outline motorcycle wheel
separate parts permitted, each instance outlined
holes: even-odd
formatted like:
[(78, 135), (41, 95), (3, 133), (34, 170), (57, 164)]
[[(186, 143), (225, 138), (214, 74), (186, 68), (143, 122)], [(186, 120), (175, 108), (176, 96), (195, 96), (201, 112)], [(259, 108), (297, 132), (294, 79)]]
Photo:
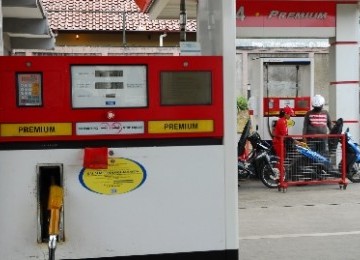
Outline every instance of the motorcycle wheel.
[(353, 183), (360, 183), (360, 168), (358, 163), (354, 163), (351, 167), (347, 175), (347, 178)]
[[(280, 174), (279, 169), (273, 165), (265, 164), (260, 173), (260, 175), (259, 177), (262, 182), (266, 187), (271, 188), (277, 188)], [(273, 172), (277, 173), (276, 174), (276, 176), (274, 176)]]

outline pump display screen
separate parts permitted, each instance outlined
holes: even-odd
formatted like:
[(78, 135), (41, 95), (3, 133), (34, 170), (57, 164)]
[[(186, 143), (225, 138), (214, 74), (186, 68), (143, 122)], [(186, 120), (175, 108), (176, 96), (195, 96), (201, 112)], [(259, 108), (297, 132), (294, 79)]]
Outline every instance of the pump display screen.
[(189, 72), (161, 72), (161, 105), (209, 105), (212, 103), (211, 80), (211, 72), (205, 71), (193, 71)]
[(126, 65), (128, 66), (116, 65), (109, 66), (101, 65), (77, 65), (71, 67), (72, 99), (72, 108), (98, 108), (121, 107), (147, 107), (147, 67), (144, 65)]
[(17, 73), (16, 77), (17, 83), (17, 100), (18, 106), (32, 107), (35, 106), (42, 106), (42, 74), (40, 73)]

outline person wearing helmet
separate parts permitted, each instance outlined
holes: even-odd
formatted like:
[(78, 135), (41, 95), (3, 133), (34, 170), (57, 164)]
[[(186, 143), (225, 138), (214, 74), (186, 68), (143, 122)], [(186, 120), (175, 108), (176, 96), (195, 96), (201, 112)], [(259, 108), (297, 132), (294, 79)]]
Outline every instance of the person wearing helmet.
[[(325, 104), (325, 100), (323, 96), (318, 94), (313, 97), (312, 101), (312, 105), (313, 109), (307, 112), (304, 117), (303, 135), (312, 135), (321, 134), (325, 135), (331, 130), (332, 124), (330, 116), (327, 110), (323, 109), (323, 105)], [(304, 140), (308, 145), (311, 149), (325, 155), (327, 151), (327, 142), (326, 138), (312, 138), (304, 138)]]
[[(283, 142), (282, 137), (287, 136), (288, 134), (288, 127), (287, 120), (289, 120), (291, 116), (295, 116), (295, 114), (292, 108), (288, 106), (286, 106), (280, 110), (279, 118), (276, 122), (275, 127), (273, 131), (273, 139), (272, 141), (274, 150), (277, 156), (281, 157), (281, 150), (282, 140)], [(286, 154), (285, 145), (284, 147), (284, 155)]]

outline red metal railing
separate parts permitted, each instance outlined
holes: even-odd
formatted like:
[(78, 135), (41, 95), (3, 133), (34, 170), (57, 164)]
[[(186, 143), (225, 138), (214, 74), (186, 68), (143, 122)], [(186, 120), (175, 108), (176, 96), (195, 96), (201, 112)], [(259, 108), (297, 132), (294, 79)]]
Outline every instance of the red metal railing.
[[(299, 185), (320, 184), (337, 184), (345, 190), (348, 183), (346, 177), (346, 160), (345, 135), (293, 135), (283, 137), (280, 151), (281, 155), (280, 156), (279, 169), (280, 173), (278, 190), (285, 192), (289, 186)], [(318, 149), (319, 147), (324, 149)]]

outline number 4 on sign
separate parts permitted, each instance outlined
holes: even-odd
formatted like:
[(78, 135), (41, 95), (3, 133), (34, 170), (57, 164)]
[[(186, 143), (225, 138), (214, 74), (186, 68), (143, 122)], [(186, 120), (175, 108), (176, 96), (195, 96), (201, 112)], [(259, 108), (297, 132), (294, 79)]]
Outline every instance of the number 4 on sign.
[(242, 21), (246, 20), (245, 19), (244, 6), (240, 6), (239, 10), (237, 12), (236, 17)]

